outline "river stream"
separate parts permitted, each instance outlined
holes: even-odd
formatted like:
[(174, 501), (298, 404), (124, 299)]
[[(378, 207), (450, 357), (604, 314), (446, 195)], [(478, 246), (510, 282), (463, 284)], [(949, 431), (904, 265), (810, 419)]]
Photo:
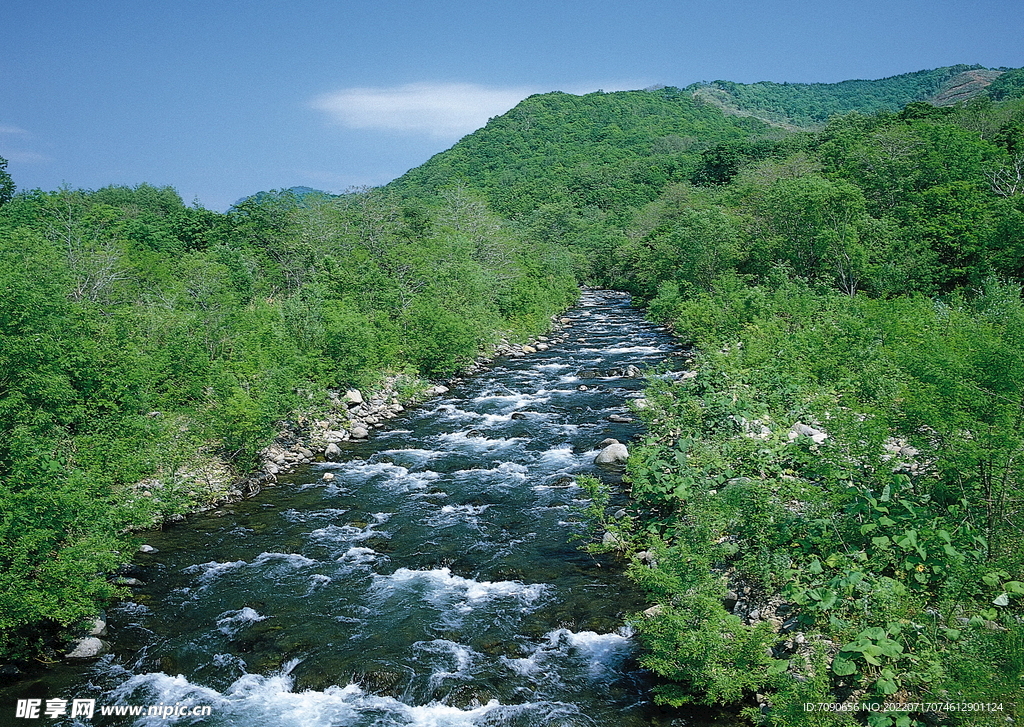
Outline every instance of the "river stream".
[[(586, 532), (579, 513), (587, 495), (572, 479), (587, 472), (617, 483), (621, 469), (594, 466), (595, 445), (608, 436), (627, 442), (641, 431), (639, 422), (613, 423), (608, 415), (628, 414), (627, 401), (642, 395), (643, 379), (606, 375), (632, 364), (646, 370), (665, 363), (677, 350), (672, 339), (616, 294), (589, 291), (569, 316), (568, 340), (523, 358), (508, 358), (373, 432), (370, 442), (344, 444), (344, 461), (302, 468), (256, 497), (146, 536), (158, 552), (135, 558), (142, 586), (108, 613), (112, 652), (91, 665), (61, 667), (21, 689), (16, 696), (96, 700), (92, 719), (63, 716), (13, 722), (61, 725), (212, 725), (262, 727), (506, 726), (510, 727), (711, 725), (711, 716), (659, 709), (650, 700), (651, 677), (636, 664), (636, 646), (624, 619), (649, 606), (622, 574), (622, 562), (581, 552), (575, 536)], [(100, 716), (102, 705), (209, 705), (209, 716)]]

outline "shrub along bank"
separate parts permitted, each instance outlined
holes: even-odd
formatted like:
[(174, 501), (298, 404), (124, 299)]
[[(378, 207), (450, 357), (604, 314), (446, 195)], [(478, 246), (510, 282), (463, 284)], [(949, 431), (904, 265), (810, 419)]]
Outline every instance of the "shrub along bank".
[[(696, 349), (692, 370), (676, 380), (653, 379), (645, 408), (640, 408), (650, 430), (643, 445), (633, 448), (628, 471), (633, 505), (617, 519), (600, 514), (605, 528), (620, 535), (632, 574), (658, 604), (634, 620), (648, 652), (642, 663), (668, 680), (656, 692), (665, 704), (759, 702), (746, 711), (756, 722), (774, 725), (919, 725), (944, 717), (954, 724), (995, 725), (1020, 717), (1024, 653), (1024, 534), (1022, 530), (1024, 429), (1024, 308), (1018, 286), (993, 282), (939, 302), (921, 295), (884, 300), (842, 295), (804, 283), (779, 270), (761, 285), (747, 286), (730, 274), (717, 279), (708, 292), (683, 298), (669, 285), (651, 303), (651, 312), (671, 323)], [(955, 703), (952, 707), (916, 707), (876, 712), (805, 711), (805, 703)], [(997, 705), (961, 714), (955, 704)]]

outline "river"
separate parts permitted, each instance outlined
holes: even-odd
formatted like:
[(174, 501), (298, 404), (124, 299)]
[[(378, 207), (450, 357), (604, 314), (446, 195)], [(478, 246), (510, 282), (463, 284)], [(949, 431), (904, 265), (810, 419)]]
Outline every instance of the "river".
[[(93, 719), (15, 720), (20, 724), (87, 725), (224, 725), (252, 727), (506, 726), (510, 727), (712, 725), (710, 714), (658, 709), (650, 698), (650, 676), (636, 664), (636, 648), (624, 618), (649, 606), (621, 573), (622, 563), (581, 552), (574, 537), (586, 531), (578, 516), (586, 494), (572, 479), (587, 472), (617, 483), (621, 470), (595, 467), (596, 444), (609, 436), (625, 442), (641, 432), (639, 422), (613, 423), (608, 416), (627, 413), (627, 401), (642, 395), (643, 379), (601, 375), (631, 364), (647, 370), (668, 360), (677, 349), (669, 334), (649, 322), (620, 295), (589, 290), (570, 316), (567, 340), (524, 358), (508, 358), (375, 431), (370, 442), (345, 444), (344, 462), (317, 464), (293, 473), (258, 496), (146, 536), (158, 552), (136, 556), (137, 576), (145, 583), (108, 613), (113, 652), (92, 665), (59, 667), (18, 690), (18, 697), (95, 699)], [(100, 717), (103, 705), (209, 705), (209, 717)]]

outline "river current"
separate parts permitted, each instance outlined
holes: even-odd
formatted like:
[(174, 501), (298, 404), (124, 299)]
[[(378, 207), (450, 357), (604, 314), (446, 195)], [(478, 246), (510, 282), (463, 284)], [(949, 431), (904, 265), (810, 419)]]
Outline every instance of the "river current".
[[(585, 492), (573, 480), (584, 473), (617, 482), (622, 469), (595, 466), (596, 445), (608, 436), (627, 442), (641, 431), (638, 422), (614, 423), (608, 416), (628, 413), (628, 400), (642, 396), (643, 379), (610, 375), (632, 364), (644, 370), (667, 363), (677, 350), (669, 334), (649, 322), (620, 295), (589, 290), (571, 313), (566, 341), (524, 358), (500, 358), (494, 366), (374, 431), (371, 441), (345, 444), (344, 461), (302, 468), (254, 498), (146, 536), (158, 552), (136, 556), (137, 574), (144, 584), (107, 614), (113, 651), (92, 665), (58, 668), (18, 696), (96, 700), (93, 719), (62, 717), (14, 722), (61, 725), (205, 725), (259, 727), (507, 726), (511, 727), (708, 725), (699, 715), (662, 710), (652, 704), (649, 675), (639, 668), (626, 617), (649, 606), (623, 575), (621, 563), (579, 550)], [(100, 705), (210, 705), (208, 717), (99, 716)]]

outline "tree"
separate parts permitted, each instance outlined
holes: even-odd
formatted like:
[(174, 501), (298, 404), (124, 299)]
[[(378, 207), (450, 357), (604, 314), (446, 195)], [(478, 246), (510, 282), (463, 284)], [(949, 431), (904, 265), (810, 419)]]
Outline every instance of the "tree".
[(8, 162), (5, 158), (0, 157), (0, 206), (2, 206), (12, 198), (15, 191), (15, 184), (6, 170)]

